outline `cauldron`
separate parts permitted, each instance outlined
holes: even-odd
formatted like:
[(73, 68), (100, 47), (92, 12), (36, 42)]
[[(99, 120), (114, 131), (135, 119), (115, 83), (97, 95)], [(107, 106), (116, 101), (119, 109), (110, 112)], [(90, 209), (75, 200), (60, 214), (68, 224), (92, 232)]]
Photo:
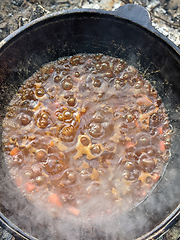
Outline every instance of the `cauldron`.
[(29, 77), (45, 63), (58, 59), (60, 57), (73, 55), (77, 53), (101, 53), (108, 55), (125, 59), (128, 63), (136, 67), (145, 78), (149, 80), (156, 89), (162, 98), (168, 113), (173, 132), (170, 158), (165, 171), (160, 181), (145, 200), (126, 213), (111, 219), (105, 219), (88, 226), (83, 223), (69, 222), (54, 219), (50, 223), (45, 214), (39, 221), (39, 215), (35, 209), (22, 195), (12, 181), (10, 177), (4, 160), (3, 153), (2, 138), (1, 141), (0, 164), (0, 179), (1, 183), (0, 190), (0, 225), (7, 229), (13, 235), (18, 239), (114, 239), (155, 239), (177, 220), (180, 212), (180, 189), (179, 185), (180, 179), (180, 152), (179, 148), (180, 142), (180, 51), (172, 42), (157, 31), (151, 25), (150, 16), (145, 9), (137, 5), (127, 4), (112, 12), (88, 9), (78, 9), (67, 11), (63, 13), (54, 13), (33, 21), (22, 27), (6, 38), (0, 44), (0, 94), (1, 106), (0, 104), (1, 136), (2, 134), (2, 122), (5, 115), (7, 106), (15, 93), (25, 80)]

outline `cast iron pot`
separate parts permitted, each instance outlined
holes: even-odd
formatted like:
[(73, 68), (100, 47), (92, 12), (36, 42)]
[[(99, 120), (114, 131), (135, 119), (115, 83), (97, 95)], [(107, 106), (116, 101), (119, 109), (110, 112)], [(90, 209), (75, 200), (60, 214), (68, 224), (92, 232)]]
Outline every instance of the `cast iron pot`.
[(1, 125), (6, 111), (6, 107), (24, 80), (30, 76), (45, 63), (58, 59), (60, 57), (73, 55), (77, 53), (101, 53), (115, 57), (123, 58), (130, 64), (134, 65), (155, 87), (162, 98), (168, 113), (173, 132), (171, 151), (171, 156), (163, 176), (160, 181), (147, 198), (128, 212), (112, 219), (107, 219), (91, 224), (86, 224), (82, 222), (60, 220), (56, 219), (51, 220), (43, 213), (40, 214), (38, 209), (26, 200), (18, 190), (11, 180), (3, 156), (1, 142), (0, 165), (0, 176), (1, 186), (0, 192), (1, 226), (5, 227), (18, 239), (96, 239), (147, 239), (155, 239), (177, 220), (180, 212), (180, 189), (179, 185), (180, 181), (180, 110), (180, 50), (169, 40), (152, 27), (148, 12), (143, 8), (137, 5), (129, 4), (122, 7), (113, 12), (108, 12), (100, 10), (90, 10), (84, 9), (67, 11), (62, 14), (56, 13), (37, 19), (21, 28), (3, 40), (0, 44), (0, 79), (1, 89), (0, 95), (1, 103), (0, 107)]

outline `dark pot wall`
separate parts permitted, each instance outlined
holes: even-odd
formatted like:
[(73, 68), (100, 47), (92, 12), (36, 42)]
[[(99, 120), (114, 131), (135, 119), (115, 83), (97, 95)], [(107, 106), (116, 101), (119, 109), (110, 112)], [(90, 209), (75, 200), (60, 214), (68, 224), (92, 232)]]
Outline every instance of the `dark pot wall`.
[[(163, 100), (167, 109), (173, 130), (172, 155), (164, 175), (161, 181), (147, 199), (127, 214), (103, 223), (99, 223), (95, 226), (91, 226), (91, 230), (79, 228), (80, 233), (78, 233), (79, 240), (85, 236), (89, 239), (93, 235), (105, 240), (107, 236), (128, 239), (140, 237), (153, 229), (164, 220), (170, 216), (171, 212), (178, 208), (180, 193), (178, 183), (180, 179), (179, 171), (180, 165), (179, 139), (180, 129), (180, 116), (179, 109), (180, 101), (179, 97), (180, 85), (180, 59), (179, 54), (170, 46), (156, 35), (141, 27), (135, 24), (104, 12), (92, 11), (75, 13), (75, 12), (62, 15), (55, 15), (51, 17), (32, 25), (14, 37), (10, 37), (5, 45), (1, 48), (0, 57), (0, 78), (1, 90), (0, 94), (1, 104), (1, 124), (8, 104), (14, 94), (25, 79), (26, 79), (43, 64), (56, 59), (62, 56), (67, 56), (82, 52), (89, 53), (94, 53), (99, 52), (116, 57), (124, 58), (130, 64), (132, 64), (140, 70), (145, 76), (155, 86)], [(10, 220), (34, 236), (38, 236), (39, 232), (25, 226), (24, 220), (29, 220), (29, 216), (22, 216), (18, 210), (26, 208), (26, 201), (22, 200), (20, 203), (16, 204), (16, 209), (12, 208), (11, 201), (18, 200), (22, 197), (12, 186), (6, 171), (2, 154), (1, 155), (1, 178), (6, 179), (1, 186), (3, 203), (2, 210)], [(32, 222), (32, 226), (36, 225), (31, 217)], [(17, 216), (12, 215), (12, 212), (16, 212)], [(43, 227), (48, 224), (45, 220)], [(72, 231), (77, 228), (72, 226)], [(27, 210), (30, 211), (32, 206)]]

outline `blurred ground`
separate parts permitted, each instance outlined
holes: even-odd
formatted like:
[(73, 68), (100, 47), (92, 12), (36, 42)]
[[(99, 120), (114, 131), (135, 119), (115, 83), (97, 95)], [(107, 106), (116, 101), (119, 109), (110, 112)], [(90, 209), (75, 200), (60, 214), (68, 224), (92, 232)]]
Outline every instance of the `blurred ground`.
[[(20, 27), (29, 22), (37, 18), (56, 11), (62, 11), (66, 9), (75, 8), (93, 8), (110, 10), (114, 10), (120, 6), (128, 3), (132, 3), (139, 4), (143, 6), (150, 12), (152, 19), (152, 24), (155, 28), (166, 36), (172, 41), (180, 48), (180, 0), (0, 0), (0, 41), (8, 35)], [(180, 221), (176, 224), (163, 235), (158, 240), (176, 240), (180, 239)], [(12, 239), (7, 232), (0, 229), (0, 240)]]

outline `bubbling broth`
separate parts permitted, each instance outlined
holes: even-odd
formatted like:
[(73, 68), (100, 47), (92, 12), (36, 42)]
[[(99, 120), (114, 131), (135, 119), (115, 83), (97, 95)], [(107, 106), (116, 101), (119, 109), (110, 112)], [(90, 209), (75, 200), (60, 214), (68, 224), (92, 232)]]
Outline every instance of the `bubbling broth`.
[(143, 200), (160, 178), (169, 157), (170, 137), (171, 132), (167, 115), (162, 101), (157, 92), (151, 85), (134, 67), (129, 65), (123, 60), (100, 54), (79, 54), (74, 56), (61, 58), (56, 61), (46, 64), (23, 84), (10, 103), (3, 125), (4, 129), (3, 133), (4, 153), (6, 162), (13, 179), (26, 198), (33, 202), (41, 202), (49, 212), (56, 216), (66, 217), (73, 215), (79, 218), (94, 218), (102, 216), (114, 216), (128, 210)]

